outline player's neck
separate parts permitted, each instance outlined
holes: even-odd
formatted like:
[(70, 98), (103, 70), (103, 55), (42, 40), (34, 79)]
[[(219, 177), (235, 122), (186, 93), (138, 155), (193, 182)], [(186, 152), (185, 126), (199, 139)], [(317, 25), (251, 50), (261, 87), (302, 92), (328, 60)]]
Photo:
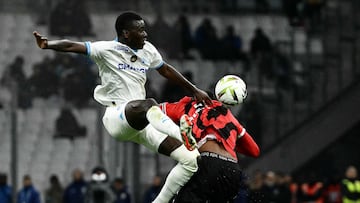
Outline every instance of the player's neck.
[(119, 42), (127, 46), (133, 50), (135, 51), (139, 50), (137, 48), (133, 47), (130, 45), (128, 44), (130, 43), (127, 43), (126, 39), (117, 37), (115, 41)]

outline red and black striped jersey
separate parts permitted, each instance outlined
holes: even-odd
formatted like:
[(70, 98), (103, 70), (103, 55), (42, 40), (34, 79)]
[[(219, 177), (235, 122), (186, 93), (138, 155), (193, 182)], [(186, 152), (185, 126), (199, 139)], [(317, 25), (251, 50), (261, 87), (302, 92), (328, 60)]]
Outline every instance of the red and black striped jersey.
[(178, 123), (182, 115), (185, 114), (189, 115), (191, 117), (193, 124), (193, 134), (198, 142), (206, 136), (210, 134), (215, 135), (217, 141), (222, 143), (225, 149), (235, 158), (236, 158), (235, 148), (238, 138), (242, 137), (246, 132), (245, 128), (243, 127), (233, 115), (230, 110), (223, 106), (221, 102), (214, 100), (212, 101), (212, 105), (206, 105), (197, 102), (193, 99), (189, 97), (185, 97), (177, 102), (173, 103), (163, 103), (160, 105), (162, 109), (174, 122)]

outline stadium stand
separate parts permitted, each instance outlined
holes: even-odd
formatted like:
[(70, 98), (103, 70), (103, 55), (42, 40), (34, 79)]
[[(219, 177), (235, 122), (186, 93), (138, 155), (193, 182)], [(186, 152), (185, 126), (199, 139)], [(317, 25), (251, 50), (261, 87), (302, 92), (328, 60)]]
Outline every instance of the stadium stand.
[[(240, 15), (230, 13), (218, 13), (215, 2), (208, 3), (204, 8), (190, 1), (170, 1), (177, 7), (190, 12), (187, 16), (193, 33), (206, 16), (211, 19), (219, 36), (224, 35), (227, 25), (234, 25), (236, 33), (243, 39), (243, 51), (248, 52), (255, 28), (262, 28), (275, 47), (282, 47), (286, 56), (291, 57), (289, 78), (294, 82), (290, 90), (278, 87), (277, 80), (264, 77), (258, 67), (259, 61), (251, 61), (252, 65), (249, 69), (240, 61), (206, 60), (202, 59), (198, 50), (190, 50), (195, 59), (168, 58), (164, 52), (165, 60), (176, 67), (180, 72), (189, 71), (193, 74), (195, 83), (202, 89), (209, 89), (212, 83), (226, 73), (238, 74), (244, 77), (248, 84), (249, 92), (261, 95), (261, 105), (263, 112), (262, 132), (266, 132), (261, 143), (262, 150), (276, 148), (282, 155), (287, 147), (274, 144), (281, 140), (287, 139), (289, 132), (315, 113), (336, 96), (341, 95), (351, 83), (357, 80), (356, 75), (360, 72), (356, 65), (360, 57), (358, 51), (360, 45), (356, 39), (357, 33), (352, 26), (360, 24), (358, 18), (351, 19), (347, 14), (353, 12), (350, 1), (346, 1), (338, 7), (334, 0), (326, 6), (325, 19), (326, 29), (319, 33), (310, 33), (307, 26), (291, 27), (283, 14), (273, 13), (253, 13), (245, 12)], [(19, 154), (19, 166), (18, 181), (26, 173), (30, 173), (36, 186), (42, 191), (46, 187), (47, 178), (55, 172), (63, 183), (69, 183), (71, 171), (78, 167), (88, 172), (98, 162), (99, 148), (96, 124), (100, 114), (91, 104), (82, 109), (76, 109), (76, 116), (87, 128), (88, 136), (71, 141), (66, 139), (53, 139), (55, 118), (59, 115), (61, 95), (47, 100), (37, 98), (33, 100), (33, 107), (26, 110), (18, 110)], [(46, 25), (37, 25), (33, 14), (25, 12), (19, 13), (0, 12), (0, 75), (20, 52), (25, 58), (24, 70), (27, 77), (32, 74), (34, 64), (41, 62), (45, 56), (54, 57), (54, 52), (42, 52), (36, 48), (31, 33), (34, 29), (51, 38), (59, 38), (50, 35)], [(125, 176), (126, 164), (130, 162), (124, 155), (131, 153), (132, 148), (121, 144), (114, 144), (113, 139), (104, 136), (103, 156), (110, 172)], [(141, 165), (148, 166), (140, 170), (142, 184), (148, 183), (155, 174), (167, 174), (174, 163), (165, 157), (159, 157), (140, 146)], [(112, 40), (115, 35), (113, 23), (118, 12), (98, 11), (90, 15), (96, 37), (67, 37), (76, 40)], [(5, 103), (1, 98), (4, 108), (0, 110), (0, 130), (6, 133), (0, 133), (0, 170), (8, 173), (11, 160), (10, 151), (10, 129), (9, 112)], [(151, 13), (155, 6), (146, 1), (140, 1), (138, 5), (128, 4), (131, 8), (140, 7), (145, 12), (144, 16), (149, 24), (154, 23), (156, 16)], [(150, 78), (157, 78), (150, 82), (154, 90), (160, 92), (165, 81), (156, 71), (148, 72)], [(26, 5), (23, 0), (16, 0), (17, 7), (6, 1), (0, 1), (3, 10), (25, 9)], [(255, 7), (254, 1), (238, 0), (236, 5), (246, 11)], [(177, 14), (166, 14), (166, 22), (173, 25), (177, 18)], [(105, 9), (104, 2), (96, 8), (97, 2), (91, 0), (92, 10)], [(274, 6), (279, 5), (280, 1), (268, 1)], [(163, 4), (164, 8), (173, 8), (169, 5)], [(119, 152), (119, 157), (113, 151)], [(130, 180), (128, 185), (134, 184)], [(293, 168), (299, 167), (294, 164)]]
[[(66, 183), (69, 182), (71, 177), (69, 176), (74, 168), (79, 168), (88, 173), (97, 162), (94, 158), (97, 151), (94, 145), (95, 134), (96, 110), (92, 109), (86, 109), (78, 110), (77, 120), (89, 129), (87, 137), (76, 138), (74, 141), (67, 139), (53, 139), (55, 119), (59, 113), (60, 108), (51, 108), (46, 110), (39, 108), (32, 108), (28, 110), (19, 110), (17, 114), (18, 116), (18, 141), (19, 157), (18, 174), (19, 186), (21, 183), (21, 179), (24, 174), (32, 174), (34, 184), (42, 191), (47, 185), (48, 177), (52, 174), (57, 174), (62, 182)], [(2, 141), (0, 147), (0, 170), (4, 172), (9, 172), (10, 160), (11, 160), (10, 151), (10, 135), (9, 126), (8, 116), (6, 110), (0, 110), (0, 117), (3, 134), (2, 132), (0, 138)]]

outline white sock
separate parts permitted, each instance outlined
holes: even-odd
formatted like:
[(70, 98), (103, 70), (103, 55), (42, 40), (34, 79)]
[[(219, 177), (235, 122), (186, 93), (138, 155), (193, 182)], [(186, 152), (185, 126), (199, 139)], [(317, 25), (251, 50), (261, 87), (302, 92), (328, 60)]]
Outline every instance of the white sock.
[(163, 133), (182, 141), (182, 140), (179, 127), (165, 114), (164, 114), (158, 106), (153, 106), (147, 111), (146, 116), (149, 122), (154, 128)]
[(197, 162), (197, 158), (199, 154), (198, 150), (196, 149), (192, 151), (188, 151), (184, 145), (181, 146), (174, 150), (170, 155), (171, 157), (179, 162), (176, 166), (172, 169), (167, 177), (166, 181), (160, 192), (156, 198), (152, 203), (168, 203), (175, 194), (179, 191), (181, 187), (185, 185), (194, 173), (197, 171), (198, 167)]
[(168, 203), (171, 199), (180, 189), (191, 177), (193, 173), (184, 169), (183, 164), (182, 166), (179, 162), (169, 173), (165, 183), (162, 188), (160, 192), (156, 198), (152, 203)]

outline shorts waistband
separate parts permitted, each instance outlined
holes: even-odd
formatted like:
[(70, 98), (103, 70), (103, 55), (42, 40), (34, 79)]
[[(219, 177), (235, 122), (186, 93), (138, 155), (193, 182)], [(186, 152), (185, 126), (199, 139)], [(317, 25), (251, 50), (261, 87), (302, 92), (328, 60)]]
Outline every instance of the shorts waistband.
[(210, 152), (201, 152), (200, 154), (201, 156), (212, 157), (217, 158), (222, 160), (231, 162), (236, 163), (238, 163), (238, 161), (232, 158), (230, 158), (220, 155), (216, 153)]

